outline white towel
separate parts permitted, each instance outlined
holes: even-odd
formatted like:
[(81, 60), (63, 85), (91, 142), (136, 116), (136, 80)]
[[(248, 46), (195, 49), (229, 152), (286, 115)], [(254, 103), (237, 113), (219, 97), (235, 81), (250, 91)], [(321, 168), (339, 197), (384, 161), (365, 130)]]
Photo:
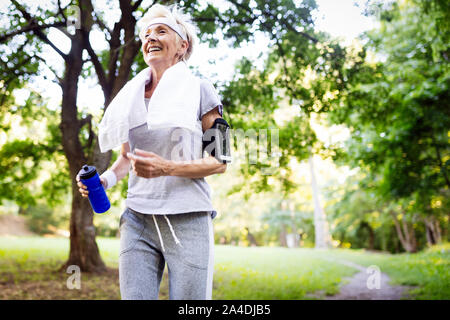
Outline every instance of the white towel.
[(101, 152), (106, 152), (128, 141), (129, 130), (139, 126), (146, 122), (149, 129), (156, 129), (172, 127), (181, 127), (194, 131), (199, 129), (197, 114), (200, 103), (200, 80), (191, 73), (185, 62), (179, 62), (165, 71), (150, 99), (147, 113), (144, 99), (145, 85), (150, 81), (151, 73), (150, 68), (144, 69), (124, 86), (109, 105), (99, 125), (99, 144)]

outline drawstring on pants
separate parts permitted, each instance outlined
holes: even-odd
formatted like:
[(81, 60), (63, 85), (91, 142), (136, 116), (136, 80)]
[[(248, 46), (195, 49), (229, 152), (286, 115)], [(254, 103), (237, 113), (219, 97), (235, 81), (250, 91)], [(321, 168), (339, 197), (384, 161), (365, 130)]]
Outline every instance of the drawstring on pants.
[[(166, 215), (164, 215), (165, 218), (169, 226), (171, 232), (176, 244), (178, 244), (182, 247), (180, 240), (178, 239), (170, 222), (170, 221)], [(159, 238), (163, 252), (165, 252), (165, 250), (162, 238), (158, 224), (156, 220), (155, 215), (152, 215)]]

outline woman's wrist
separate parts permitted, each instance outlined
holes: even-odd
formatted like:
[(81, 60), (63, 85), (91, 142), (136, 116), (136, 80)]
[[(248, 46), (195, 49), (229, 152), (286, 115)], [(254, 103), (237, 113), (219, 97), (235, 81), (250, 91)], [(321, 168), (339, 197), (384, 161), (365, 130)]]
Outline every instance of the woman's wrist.
[(169, 176), (177, 176), (178, 170), (179, 172), (179, 164), (181, 164), (177, 161), (172, 160), (168, 160), (166, 170), (166, 174)]
[(117, 177), (113, 170), (106, 170), (101, 176), (105, 181), (106, 179), (106, 188), (104, 189), (109, 189), (113, 187), (117, 182)]
[(221, 173), (225, 172), (226, 166), (227, 165), (219, 163), (214, 157), (208, 157), (194, 160), (178, 161), (169, 161), (169, 176), (176, 176), (190, 178), (200, 178), (208, 176), (212, 174)]

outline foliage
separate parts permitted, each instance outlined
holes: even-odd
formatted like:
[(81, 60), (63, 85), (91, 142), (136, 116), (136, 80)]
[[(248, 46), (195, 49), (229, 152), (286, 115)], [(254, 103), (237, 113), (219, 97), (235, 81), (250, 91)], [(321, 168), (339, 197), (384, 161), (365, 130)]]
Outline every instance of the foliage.
[[(25, 207), (36, 204), (37, 199), (45, 199), (51, 207), (61, 203), (63, 198), (68, 193), (69, 183), (66, 178), (67, 170), (62, 159), (61, 139), (57, 124), (57, 112), (49, 109), (38, 93), (30, 91), (29, 96), (22, 104), (12, 99), (10, 109), (2, 113), (3, 132), (7, 139), (0, 149), (0, 191), (0, 203), (3, 199), (15, 201), (20, 206)], [(40, 185), (36, 180), (41, 179), (43, 170), (48, 173), (49, 178)]]
[[(334, 109), (333, 120), (347, 124), (351, 131), (352, 137), (348, 145), (350, 162), (355, 166), (362, 164), (368, 168), (372, 179), (379, 173), (381, 180), (377, 184), (380, 194), (397, 199), (414, 195), (430, 196), (437, 193), (440, 189), (448, 187), (447, 169), (450, 150), (447, 137), (447, 131), (450, 124), (449, 109), (444, 107), (449, 102), (448, 89), (449, 81), (448, 62), (433, 63), (432, 50), (433, 37), (419, 27), (420, 14), (417, 8), (406, 4), (404, 8), (396, 10), (397, 19), (382, 23), (381, 31), (375, 30), (367, 34), (369, 43), (376, 51), (386, 55), (386, 61), (372, 66), (369, 72), (370, 65), (361, 68), (359, 74), (354, 76), (351, 89), (339, 102), (346, 102)], [(429, 21), (421, 21), (421, 23), (432, 23)]]
[[(339, 247), (364, 248), (368, 248), (372, 250), (379, 250), (397, 253), (401, 251), (401, 246), (399, 242), (394, 228), (394, 224), (390, 215), (385, 212), (386, 210), (384, 202), (379, 198), (374, 190), (369, 188), (360, 188), (359, 184), (362, 179), (359, 175), (354, 175), (349, 177), (345, 183), (328, 190), (326, 196), (334, 199), (334, 203), (327, 207), (328, 217), (329, 221), (332, 221), (332, 229), (333, 239), (339, 242)], [(337, 194), (342, 194), (341, 198)]]
[[(363, 38), (366, 42), (365, 47), (353, 55), (361, 57), (357, 64), (350, 64), (347, 70), (348, 88), (335, 98), (329, 117), (332, 124), (345, 124), (352, 134), (345, 146), (346, 154), (335, 159), (354, 168), (360, 167), (365, 176), (359, 184), (363, 191), (350, 191), (344, 200), (343, 206), (350, 215), (351, 225), (357, 224), (359, 211), (353, 207), (358, 201), (356, 197), (360, 194), (368, 209), (382, 213), (394, 210), (403, 220), (412, 223), (423, 248), (425, 230), (421, 220), (431, 216), (445, 224), (445, 216), (449, 205), (444, 199), (448, 196), (450, 183), (448, 174), (450, 162), (450, 145), (448, 141), (448, 130), (450, 126), (449, 99), (449, 62), (446, 53), (450, 47), (443, 40), (447, 34), (434, 27), (439, 13), (424, 14), (423, 10), (412, 1), (404, 1), (391, 4), (388, 9), (380, 14), (380, 28), (367, 32)], [(371, 205), (367, 192), (379, 200), (379, 205)], [(369, 59), (368, 53), (377, 54), (376, 58)], [(424, 24), (431, 28), (423, 28)]]
[(25, 212), (27, 219), (27, 224), (32, 232), (40, 235), (53, 233), (56, 228), (60, 227), (61, 223), (66, 221), (64, 220), (64, 216), (54, 214), (52, 208), (50, 208), (45, 205), (41, 205), (37, 204), (39, 205), (29, 207)]

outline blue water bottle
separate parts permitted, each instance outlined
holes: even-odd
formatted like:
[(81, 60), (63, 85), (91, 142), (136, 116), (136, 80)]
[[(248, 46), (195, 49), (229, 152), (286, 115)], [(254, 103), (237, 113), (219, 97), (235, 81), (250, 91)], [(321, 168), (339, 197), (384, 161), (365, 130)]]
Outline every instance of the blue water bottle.
[(100, 178), (96, 170), (95, 166), (84, 165), (79, 172), (80, 179), (83, 184), (86, 185), (87, 189), (89, 192), (88, 197), (90, 202), (93, 209), (96, 213), (103, 213), (110, 209), (110, 202), (103, 186), (101, 183)]

